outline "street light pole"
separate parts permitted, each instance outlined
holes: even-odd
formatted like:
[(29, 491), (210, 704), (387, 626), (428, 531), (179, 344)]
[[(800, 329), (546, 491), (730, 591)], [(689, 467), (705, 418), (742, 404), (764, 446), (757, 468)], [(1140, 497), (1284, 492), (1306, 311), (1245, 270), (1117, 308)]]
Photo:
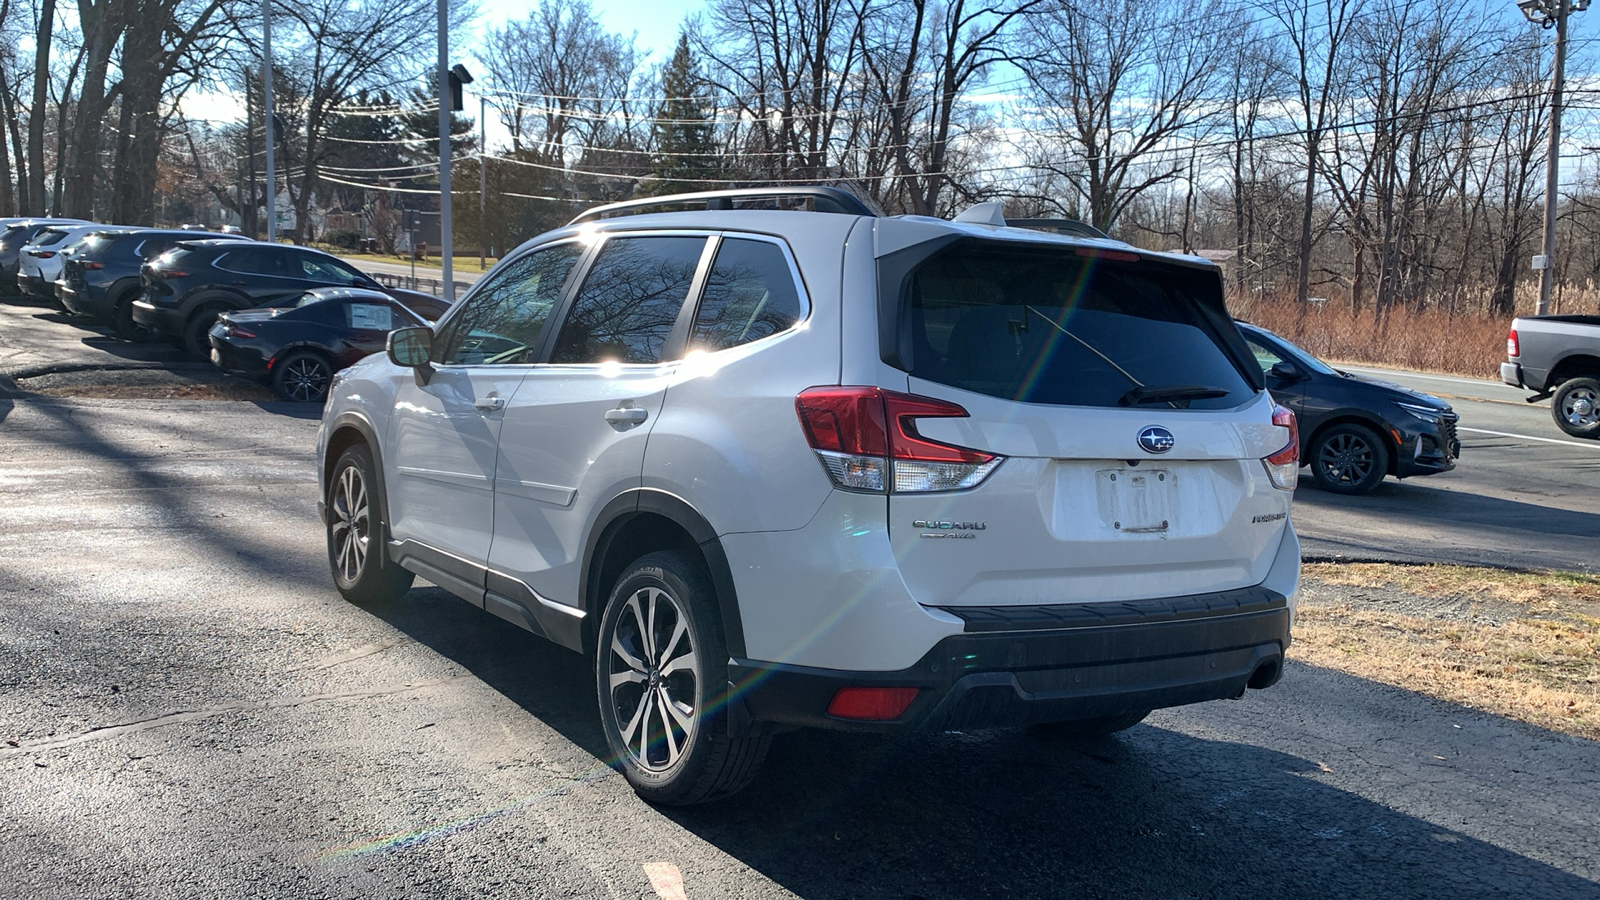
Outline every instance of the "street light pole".
[(438, 73), (440, 185), (440, 240), (444, 300), (454, 303), (455, 297), (452, 269), (452, 234), (450, 156), (450, 129), (452, 108), (448, 58), (448, 0), (437, 0), (438, 34)]
[(1547, 29), (1554, 26), (1556, 33), (1552, 78), (1551, 113), (1547, 157), (1544, 228), (1542, 255), (1535, 258), (1535, 267), (1540, 270), (1540, 290), (1536, 311), (1537, 315), (1548, 315), (1554, 286), (1556, 233), (1559, 193), (1559, 152), (1569, 14), (1587, 9), (1590, 0), (1518, 0), (1517, 5), (1529, 21)]
[(480, 95), (480, 140), (479, 145), (480, 193), (480, 214), (479, 221), (480, 243), (480, 272), (486, 269), (487, 230), (486, 207), (486, 127), (485, 123), (486, 111), (486, 97)]
[(261, 6), (263, 18), (263, 92), (265, 136), (266, 219), (266, 241), (272, 242), (276, 241), (276, 205), (274, 145), (275, 137), (272, 85), (272, 59), (270, 17), (271, 13), (271, 0), (262, 0)]

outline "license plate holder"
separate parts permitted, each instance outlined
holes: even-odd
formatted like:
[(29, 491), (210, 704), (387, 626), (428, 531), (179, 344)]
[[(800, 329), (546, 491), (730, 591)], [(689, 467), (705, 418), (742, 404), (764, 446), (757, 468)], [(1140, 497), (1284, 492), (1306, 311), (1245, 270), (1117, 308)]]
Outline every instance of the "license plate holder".
[(1099, 512), (1105, 524), (1114, 531), (1132, 534), (1160, 534), (1169, 531), (1174, 524), (1173, 499), (1176, 494), (1176, 477), (1173, 471), (1164, 469), (1116, 468), (1096, 471), (1096, 493)]

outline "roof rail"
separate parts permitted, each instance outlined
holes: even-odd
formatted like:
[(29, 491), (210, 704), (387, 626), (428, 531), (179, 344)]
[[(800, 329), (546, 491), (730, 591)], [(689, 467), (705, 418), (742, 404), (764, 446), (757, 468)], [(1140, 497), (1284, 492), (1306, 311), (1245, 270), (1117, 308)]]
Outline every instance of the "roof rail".
[(653, 211), (688, 210), (723, 210), (736, 209), (741, 201), (774, 201), (787, 198), (802, 198), (811, 201), (812, 211), (876, 217), (882, 215), (858, 197), (840, 188), (828, 186), (795, 186), (791, 187), (764, 187), (720, 190), (642, 198), (596, 207), (579, 214), (569, 225), (612, 217)]

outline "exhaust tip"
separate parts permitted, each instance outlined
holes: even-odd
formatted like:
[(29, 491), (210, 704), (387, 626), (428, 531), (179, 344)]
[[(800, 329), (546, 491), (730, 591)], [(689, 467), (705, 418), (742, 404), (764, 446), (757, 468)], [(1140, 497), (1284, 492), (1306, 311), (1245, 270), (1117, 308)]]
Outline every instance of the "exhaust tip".
[(1257, 667), (1248, 680), (1247, 686), (1252, 689), (1264, 689), (1271, 686), (1277, 682), (1281, 675), (1281, 661), (1276, 659), (1263, 663)]

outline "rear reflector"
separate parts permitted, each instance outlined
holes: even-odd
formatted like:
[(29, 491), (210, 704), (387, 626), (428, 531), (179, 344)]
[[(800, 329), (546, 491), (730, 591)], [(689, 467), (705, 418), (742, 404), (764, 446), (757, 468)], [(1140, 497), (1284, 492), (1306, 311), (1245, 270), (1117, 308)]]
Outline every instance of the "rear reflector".
[(834, 696), (828, 708), (828, 715), (838, 718), (861, 720), (887, 721), (898, 718), (909, 706), (919, 692), (918, 688), (908, 687), (870, 688), (864, 687), (841, 688)]
[[(925, 492), (960, 490), (978, 486), (1002, 462), (1004, 457), (923, 438), (916, 428), (916, 419), (967, 417), (967, 411), (956, 403), (870, 387), (829, 387), (810, 388), (796, 397), (796, 409), (808, 441), (836, 485), (852, 490), (883, 491), (892, 486), (896, 492)], [(892, 480), (887, 476), (892, 463)]]
[(1297, 485), (1299, 468), (1299, 440), (1297, 420), (1293, 412), (1280, 405), (1276, 405), (1273, 410), (1272, 425), (1288, 429), (1288, 442), (1283, 448), (1261, 460), (1274, 486), (1282, 490), (1293, 491)]

